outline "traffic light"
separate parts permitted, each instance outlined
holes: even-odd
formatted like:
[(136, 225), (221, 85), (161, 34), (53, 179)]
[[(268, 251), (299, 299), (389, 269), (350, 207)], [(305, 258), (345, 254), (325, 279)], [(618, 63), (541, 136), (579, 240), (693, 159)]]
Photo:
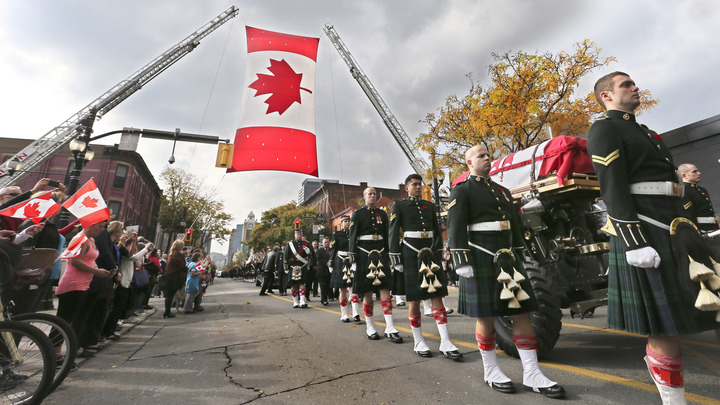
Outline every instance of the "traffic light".
[(422, 186), (421, 194), (421, 198), (428, 201), (432, 201), (431, 188), (430, 186)]
[(189, 243), (191, 243), (193, 238), (193, 229), (191, 228), (186, 228), (185, 231), (185, 235), (184, 242)]
[(216, 161), (216, 167), (227, 168), (231, 166), (234, 152), (234, 144), (218, 143), (218, 149)]
[(294, 221), (294, 230), (301, 230), (301, 220), (298, 218), (297, 217)]

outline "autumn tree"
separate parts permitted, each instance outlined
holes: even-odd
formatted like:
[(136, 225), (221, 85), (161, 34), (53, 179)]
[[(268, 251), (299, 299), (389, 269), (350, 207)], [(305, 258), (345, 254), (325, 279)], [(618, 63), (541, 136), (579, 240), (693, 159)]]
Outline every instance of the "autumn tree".
[[(429, 113), (423, 121), (429, 130), (417, 138), (416, 146), (435, 156), (435, 168), (450, 168), (452, 176), (465, 170), (464, 153), (471, 146), (481, 143), (486, 143), (493, 159), (531, 146), (558, 135), (580, 136), (586, 133), (592, 121), (603, 113), (591, 94), (575, 98), (575, 93), (581, 79), (596, 69), (616, 61), (615, 57), (601, 57), (597, 44), (587, 39), (574, 45), (574, 52), (531, 54), (523, 52), (498, 54), (493, 53), (494, 64), (489, 67), (489, 86), (483, 87), (474, 82), (471, 73), (467, 75), (471, 84), (468, 94), (461, 98), (455, 95), (450, 95), (436, 113)], [(648, 91), (642, 91), (643, 109), (651, 108), (657, 103)]]
[(248, 245), (256, 251), (263, 251), (276, 245), (281, 245), (295, 238), (293, 225), (296, 218), (301, 219), (301, 227), (305, 236), (309, 241), (311, 238), (313, 225), (318, 225), (325, 222), (318, 220), (307, 220), (302, 218), (314, 218), (322, 216), (316, 209), (307, 207), (299, 206), (298, 207), (294, 201), (287, 204), (277, 207), (271, 209), (262, 213), (260, 224), (255, 227), (252, 232), (248, 241)]
[(211, 239), (224, 240), (232, 233), (230, 225), (233, 216), (225, 212), (224, 203), (218, 199), (212, 190), (206, 188), (202, 180), (195, 175), (178, 168), (166, 166), (159, 177), (164, 188), (158, 221), (165, 231), (173, 234), (182, 233), (186, 228), (193, 227), (193, 238), (195, 246), (201, 246)]

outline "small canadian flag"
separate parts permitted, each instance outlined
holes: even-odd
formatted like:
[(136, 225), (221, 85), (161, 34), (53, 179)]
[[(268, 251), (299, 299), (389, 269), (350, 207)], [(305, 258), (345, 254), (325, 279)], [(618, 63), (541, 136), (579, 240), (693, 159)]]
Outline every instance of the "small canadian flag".
[(63, 207), (79, 219), (81, 225), (86, 228), (101, 221), (104, 221), (110, 218), (109, 210), (93, 179), (90, 179), (84, 186), (63, 204)]
[(0, 211), (0, 215), (23, 219), (29, 219), (38, 224), (42, 219), (53, 215), (59, 211), (60, 207), (51, 197), (53, 192), (48, 192), (33, 198), (14, 205), (4, 210)]

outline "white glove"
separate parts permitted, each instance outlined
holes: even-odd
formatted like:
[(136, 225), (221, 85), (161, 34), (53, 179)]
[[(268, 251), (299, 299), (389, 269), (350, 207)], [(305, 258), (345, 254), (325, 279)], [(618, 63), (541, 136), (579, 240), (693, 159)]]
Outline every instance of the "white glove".
[(403, 264), (398, 264), (394, 266), (394, 269), (399, 272), (403, 272), (404, 271), (404, 267)]
[(464, 265), (456, 269), (456, 272), (459, 276), (467, 278), (473, 278), (474, 276), (472, 266), (468, 265)]
[(660, 264), (661, 260), (656, 250), (649, 246), (638, 249), (632, 250), (626, 252), (626, 258), (628, 263), (633, 266), (641, 268), (657, 268)]
[(333, 273), (334, 268), (331, 266), (329, 267), (327, 268), (329, 268), (329, 272), (332, 273)]
[(355, 272), (357, 267), (357, 265), (354, 261), (351, 265), (351, 268), (353, 272)]

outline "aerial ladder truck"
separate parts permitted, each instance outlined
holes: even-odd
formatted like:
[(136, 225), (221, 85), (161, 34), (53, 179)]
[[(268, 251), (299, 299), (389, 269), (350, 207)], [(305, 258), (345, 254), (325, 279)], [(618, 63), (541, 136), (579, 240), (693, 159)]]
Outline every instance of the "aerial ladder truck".
[[(84, 134), (89, 138), (94, 122), (99, 119), (198, 46), (201, 40), (238, 14), (239, 8), (232, 6), (181, 41), (157, 57), (127, 78), (116, 85), (66, 120), (4, 162), (0, 167), (0, 188), (14, 184), (79, 136)], [(16, 170), (18, 164), (22, 164), (22, 170)]]
[[(407, 134), (369, 79), (360, 67), (334, 28), (331, 24), (327, 24), (323, 27), (325, 33), (344, 61), (349, 68), (352, 76), (358, 83), (363, 91), (369, 99), (374, 107), (380, 115), (384, 123), (408, 159), (410, 164), (416, 173), (425, 177), (430, 170), (430, 168), (426, 161), (422, 158), (418, 151), (410, 140)], [(439, 188), (442, 181), (433, 177), (432, 191), (433, 189), (433, 199), (437, 204), (441, 203), (439, 192)]]

